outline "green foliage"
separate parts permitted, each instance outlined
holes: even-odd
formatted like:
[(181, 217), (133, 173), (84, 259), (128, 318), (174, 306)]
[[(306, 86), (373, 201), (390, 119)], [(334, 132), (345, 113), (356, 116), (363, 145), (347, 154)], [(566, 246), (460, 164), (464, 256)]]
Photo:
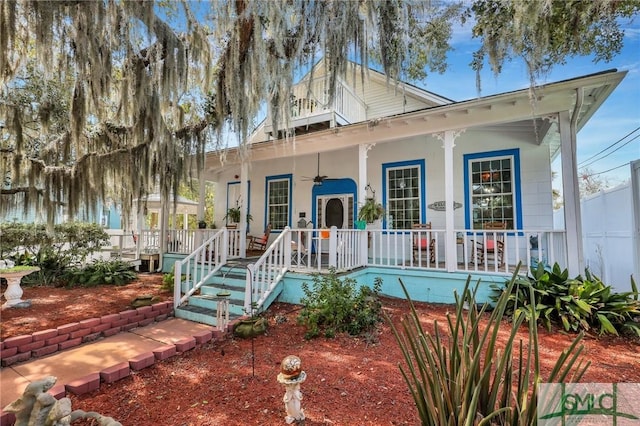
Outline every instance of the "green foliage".
[(91, 287), (104, 284), (120, 286), (129, 283), (137, 278), (137, 273), (133, 271), (130, 264), (121, 260), (114, 259), (110, 260), (96, 260), (91, 264), (83, 268), (72, 268), (66, 271), (61, 280), (65, 282), (70, 287)]
[(519, 57), (525, 60), (531, 80), (548, 72), (553, 66), (566, 63), (568, 57), (593, 55), (594, 61), (610, 61), (621, 50), (624, 32), (620, 24), (624, 21), (620, 18), (631, 18), (640, 11), (640, 3), (635, 0), (599, 1), (566, 0), (558, 1), (524, 1), (474, 0), (466, 14), (475, 22), (472, 32), (473, 36), (481, 40), (482, 46), (474, 55), (472, 66), (479, 74), (486, 58), (495, 74), (499, 74), (505, 61)]
[(370, 224), (377, 220), (384, 215), (384, 209), (381, 203), (376, 202), (375, 198), (367, 198), (364, 203), (360, 208), (358, 215), (358, 219)]
[(174, 289), (174, 278), (175, 280), (174, 272), (171, 272), (163, 274), (162, 283), (161, 289), (173, 293)]
[[(601, 334), (633, 333), (640, 336), (640, 323), (633, 320), (640, 317), (640, 307), (639, 294), (634, 280), (631, 278), (632, 292), (615, 293), (611, 287), (606, 285), (597, 277), (586, 270), (584, 279), (581, 275), (573, 279), (568, 279), (568, 270), (562, 270), (556, 263), (551, 270), (546, 270), (540, 263), (537, 268), (531, 268), (531, 276), (519, 277), (508, 295), (508, 301), (505, 313), (517, 317), (523, 315), (528, 321), (534, 318), (550, 330), (553, 324), (561, 325), (566, 331), (574, 331), (595, 329)], [(505, 289), (499, 286), (491, 285), (497, 294), (492, 297), (497, 300)]]
[(434, 334), (425, 330), (402, 281), (400, 283), (410, 303), (410, 312), (404, 316), (399, 328), (387, 317), (403, 355), (404, 361), (400, 369), (414, 400), (423, 425), (475, 425), (479, 424), (526, 425), (536, 425), (536, 415), (538, 388), (539, 382), (570, 382), (579, 381), (589, 365), (579, 358), (584, 346), (580, 345), (581, 333), (559, 357), (547, 378), (541, 379), (537, 327), (528, 327), (528, 341), (524, 343), (517, 334), (524, 320), (524, 315), (514, 317), (506, 340), (501, 337), (498, 344), (499, 329), (507, 324), (502, 319), (509, 302), (509, 297), (517, 279), (517, 270), (507, 286), (507, 291), (499, 296), (491, 313), (485, 313), (487, 305), (478, 308), (475, 297), (476, 290), (471, 291), (469, 278), (460, 297), (456, 292), (456, 309), (454, 315), (447, 314), (447, 323), (443, 328), (434, 320)]
[(309, 288), (307, 283), (301, 284), (304, 295), (300, 302), (304, 306), (298, 318), (298, 322), (308, 327), (304, 338), (310, 339), (319, 336), (322, 332), (325, 337), (334, 337), (337, 333), (346, 332), (352, 335), (359, 335), (371, 331), (378, 323), (382, 321), (381, 304), (378, 297), (382, 282), (380, 278), (375, 279), (373, 290), (365, 286), (358, 286), (355, 280), (351, 278), (340, 279), (336, 274), (335, 270), (331, 269), (328, 275), (314, 275), (313, 280), (313, 289)]
[(32, 224), (12, 222), (0, 224), (0, 232), (2, 236), (0, 240), (0, 257), (7, 257), (12, 258), (19, 264), (28, 264), (40, 267), (40, 271), (25, 278), (25, 283), (48, 285), (55, 283), (60, 276), (64, 274), (66, 269), (80, 267), (90, 255), (98, 251), (104, 246), (109, 244), (109, 237), (101, 226), (91, 223), (70, 222), (55, 225), (52, 232), (48, 232), (44, 224)]

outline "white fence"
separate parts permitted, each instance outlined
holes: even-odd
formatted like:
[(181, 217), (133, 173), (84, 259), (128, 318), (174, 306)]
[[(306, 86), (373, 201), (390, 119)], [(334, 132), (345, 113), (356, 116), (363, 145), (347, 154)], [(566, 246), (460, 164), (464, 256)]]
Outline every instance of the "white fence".
[[(631, 182), (599, 192), (586, 198), (581, 201), (582, 228), (585, 265), (590, 271), (602, 279), (605, 284), (610, 285), (617, 291), (631, 291), (630, 278), (632, 273), (637, 283), (639, 282), (640, 258), (637, 246), (639, 239), (638, 221), (640, 221), (640, 206), (634, 207), (634, 191), (640, 200), (640, 187)], [(559, 209), (554, 215), (557, 226), (564, 228), (564, 221), (563, 210)]]

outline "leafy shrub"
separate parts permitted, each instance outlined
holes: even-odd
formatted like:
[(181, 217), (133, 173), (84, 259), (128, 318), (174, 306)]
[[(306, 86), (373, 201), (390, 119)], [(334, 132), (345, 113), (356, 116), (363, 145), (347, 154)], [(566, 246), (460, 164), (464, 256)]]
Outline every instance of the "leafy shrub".
[(72, 268), (65, 273), (62, 279), (66, 282), (67, 286), (74, 287), (91, 287), (104, 284), (118, 285), (123, 285), (129, 283), (137, 278), (137, 273), (133, 271), (130, 264), (121, 260), (97, 260), (83, 268)]
[(174, 289), (174, 282), (175, 284), (174, 277), (174, 272), (171, 272), (163, 274), (162, 283), (161, 289), (173, 293)]
[(22, 281), (27, 285), (50, 285), (55, 283), (65, 272), (69, 268), (79, 268), (89, 256), (109, 244), (109, 236), (99, 224), (72, 222), (54, 225), (53, 230), (47, 230), (44, 224), (32, 224), (13, 222), (0, 224), (0, 232), (2, 236), (0, 240), (0, 257), (14, 259), (17, 264), (27, 264), (40, 267), (40, 271), (27, 277)]
[(306, 282), (301, 285), (305, 296), (300, 300), (303, 307), (297, 321), (307, 327), (305, 338), (310, 339), (318, 336), (322, 333), (327, 337), (334, 337), (337, 333), (346, 332), (352, 335), (360, 335), (373, 329), (378, 323), (382, 321), (381, 304), (378, 297), (382, 282), (380, 278), (375, 279), (373, 290), (365, 286), (357, 287), (356, 281), (351, 278), (340, 279), (336, 274), (335, 270), (331, 269), (328, 275), (314, 275), (313, 280), (313, 286), (311, 290)]
[(399, 328), (387, 317), (405, 360), (400, 369), (412, 395), (423, 425), (459, 425), (470, 426), (479, 424), (522, 425), (536, 425), (538, 385), (542, 382), (578, 382), (589, 365), (589, 361), (583, 364), (580, 355), (584, 347), (578, 344), (583, 337), (581, 333), (560, 356), (546, 379), (541, 379), (537, 327), (528, 327), (528, 342), (523, 343), (517, 332), (525, 319), (524, 315), (513, 317), (508, 338), (503, 342), (498, 343), (499, 328), (508, 323), (501, 321), (509, 303), (509, 297), (517, 279), (516, 272), (507, 286), (507, 290), (498, 296), (493, 310), (485, 315), (487, 304), (479, 308), (475, 301), (475, 290), (471, 291), (468, 279), (461, 297), (456, 293), (456, 309), (454, 315), (447, 314), (447, 324), (441, 329), (435, 320), (433, 334), (424, 330), (419, 317), (402, 281), (400, 283), (410, 304), (410, 312), (403, 317)]
[[(640, 306), (639, 295), (635, 281), (631, 278), (632, 292), (615, 293), (611, 287), (606, 285), (597, 277), (586, 270), (585, 277), (579, 276), (573, 279), (568, 279), (568, 270), (562, 270), (556, 263), (551, 270), (546, 270), (541, 264), (536, 268), (531, 268), (531, 276), (518, 278), (508, 297), (506, 315), (524, 315), (528, 321), (535, 316), (536, 320), (551, 330), (552, 323), (560, 325), (567, 331), (575, 331), (596, 329), (601, 334), (633, 333), (640, 337), (640, 323), (635, 322), (634, 318), (640, 318)], [(499, 292), (493, 296), (495, 300), (504, 289), (493, 285), (493, 289)], [(534, 309), (530, 309), (529, 303), (533, 303)]]

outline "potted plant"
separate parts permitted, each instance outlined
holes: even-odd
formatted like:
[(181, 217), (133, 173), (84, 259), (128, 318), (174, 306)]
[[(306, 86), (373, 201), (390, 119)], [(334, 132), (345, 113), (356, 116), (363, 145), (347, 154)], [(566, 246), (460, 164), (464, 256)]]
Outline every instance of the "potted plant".
[[(232, 207), (227, 210), (227, 214), (226, 215), (223, 219), (227, 221), (229, 223), (239, 223), (240, 221), (241, 214), (241, 210), (239, 206), (235, 206), (237, 207)], [(251, 221), (253, 217), (249, 214), (247, 214), (247, 223)]]
[(206, 229), (207, 225), (206, 221), (203, 219), (202, 219), (198, 221), (198, 229)]
[(370, 224), (381, 218), (384, 214), (384, 209), (381, 203), (379, 203), (373, 198), (366, 198), (365, 202), (360, 208), (358, 216), (358, 220), (364, 221), (369, 224)]

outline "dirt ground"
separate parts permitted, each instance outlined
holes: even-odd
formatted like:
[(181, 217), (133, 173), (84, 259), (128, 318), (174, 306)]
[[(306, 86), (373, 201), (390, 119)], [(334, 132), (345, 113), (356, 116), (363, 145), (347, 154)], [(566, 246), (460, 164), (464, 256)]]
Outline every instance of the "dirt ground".
[[(265, 313), (270, 325), (266, 335), (250, 340), (231, 338), (212, 343), (159, 363), (112, 384), (102, 384), (97, 392), (81, 396), (72, 396), (72, 407), (113, 417), (124, 425), (284, 425), (283, 386), (276, 381), (282, 359), (289, 354), (300, 356), (307, 378), (301, 387), (307, 425), (414, 425), (419, 423), (412, 398), (398, 368), (402, 357), (388, 324), (382, 323), (376, 332), (363, 339), (340, 335), (333, 339), (320, 338), (309, 341), (304, 339), (304, 328), (296, 323), (299, 306), (277, 303)], [(166, 300), (172, 295), (160, 291), (161, 276), (142, 274), (139, 281), (123, 287), (101, 287), (85, 289), (26, 288), (23, 298), (32, 300), (33, 306), (25, 310), (2, 311), (2, 338), (29, 333), (84, 319), (125, 310), (134, 297), (144, 294), (156, 294)], [(640, 382), (640, 344), (635, 340), (613, 337), (586, 336), (584, 356), (593, 362), (582, 382)], [(542, 358), (543, 379), (563, 349), (569, 345), (574, 335), (541, 330), (539, 347)], [(434, 320), (443, 325), (453, 306), (418, 303), (417, 308), (425, 328), (433, 332)], [(407, 302), (397, 299), (383, 298), (383, 308), (393, 321), (399, 321), (408, 308)], [(504, 326), (502, 338), (508, 332)], [(526, 329), (521, 336), (526, 339)]]

